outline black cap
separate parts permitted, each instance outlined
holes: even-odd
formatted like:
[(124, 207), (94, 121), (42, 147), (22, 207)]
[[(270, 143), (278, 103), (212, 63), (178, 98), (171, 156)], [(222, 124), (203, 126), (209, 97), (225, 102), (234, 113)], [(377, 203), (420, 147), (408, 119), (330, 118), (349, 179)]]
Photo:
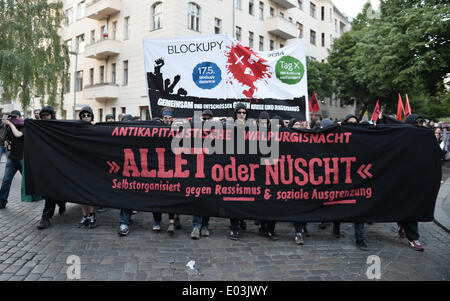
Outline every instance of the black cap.
[(13, 116), (17, 117), (21, 117), (21, 115), (20, 111), (16, 110), (14, 110), (8, 115), (8, 119), (9, 118)]
[(113, 114), (108, 114), (105, 116), (105, 120), (111, 119), (115, 119), (115, 118)]
[(212, 111), (208, 109), (204, 111), (203, 110), (202, 116), (206, 115), (210, 115), (212, 118), (214, 116)]

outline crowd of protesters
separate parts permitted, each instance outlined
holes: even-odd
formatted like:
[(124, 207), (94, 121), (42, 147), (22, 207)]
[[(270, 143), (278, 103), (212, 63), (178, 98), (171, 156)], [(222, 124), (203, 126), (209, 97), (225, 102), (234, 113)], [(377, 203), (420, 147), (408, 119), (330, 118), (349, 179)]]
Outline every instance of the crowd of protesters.
[[(0, 129), (0, 159), (4, 152), (7, 156), (7, 161), (0, 191), (0, 209), (4, 209), (6, 206), (12, 180), (17, 171), (22, 173), (23, 161), (24, 138), (25, 134), (24, 121), (19, 111), (13, 111), (8, 115), (4, 115)], [(244, 125), (248, 122), (252, 122), (257, 126), (268, 126), (274, 122), (280, 128), (305, 129), (323, 129), (339, 124), (366, 124), (371, 122), (362, 122), (354, 115), (348, 115), (342, 120), (320, 119), (314, 118), (309, 122), (304, 118), (294, 118), (290, 120), (284, 120), (278, 115), (270, 117), (268, 112), (261, 112), (256, 120), (249, 119), (249, 111), (244, 103), (240, 103), (235, 106), (233, 116), (219, 119), (225, 124)], [(410, 114), (404, 122), (416, 126), (428, 127), (435, 129), (435, 136), (442, 149), (442, 160), (450, 160), (450, 147), (444, 143), (444, 133), (450, 134), (450, 124), (443, 126), (432, 121), (427, 121), (417, 114)], [(398, 233), (401, 238), (407, 238), (409, 246), (421, 252), (424, 248), (419, 239), (418, 222), (398, 222)], [(57, 204), (60, 216), (66, 209), (66, 202), (61, 200), (45, 199), (44, 207), (41, 220), (37, 229), (48, 229)], [(191, 239), (198, 239), (202, 236), (207, 237), (211, 235), (208, 228), (210, 217), (206, 216), (193, 216)], [(82, 205), (82, 218), (78, 226), (92, 228), (97, 226), (96, 210), (95, 206)], [(276, 221), (254, 221), (258, 228), (258, 233), (273, 241), (278, 239), (275, 230)], [(121, 208), (119, 216), (119, 235), (124, 236), (128, 235), (131, 217), (136, 211)], [(241, 232), (246, 230), (247, 225), (244, 219), (230, 218), (230, 232), (228, 237), (233, 240), (238, 240)], [(306, 222), (302, 221), (293, 222), (294, 230), (294, 240), (296, 244), (303, 245), (305, 238), (309, 236)], [(176, 120), (173, 108), (166, 107), (161, 110), (161, 116), (152, 119), (162, 125), (169, 126)], [(363, 250), (368, 249), (365, 239), (364, 223), (354, 223), (355, 240), (357, 247)], [(55, 110), (50, 106), (46, 106), (34, 111), (34, 118), (44, 120), (56, 120)], [(126, 114), (119, 114), (117, 121), (114, 115), (110, 114), (105, 116), (105, 122), (137, 122), (142, 118)], [(78, 116), (80, 121), (95, 124), (94, 114), (92, 109), (88, 106), (81, 109)], [(167, 232), (172, 235), (176, 229), (181, 229), (179, 214), (168, 213), (169, 223)], [(161, 230), (162, 212), (153, 212), (153, 231), (157, 232)], [(204, 110), (200, 118), (204, 122), (214, 118), (212, 110)], [(340, 223), (334, 222), (332, 232), (335, 238), (340, 238)], [(387, 116), (382, 115), (378, 123), (401, 123)], [(319, 223), (319, 229), (325, 229), (325, 223)], [(98, 207), (97, 212), (103, 212), (104, 208)]]

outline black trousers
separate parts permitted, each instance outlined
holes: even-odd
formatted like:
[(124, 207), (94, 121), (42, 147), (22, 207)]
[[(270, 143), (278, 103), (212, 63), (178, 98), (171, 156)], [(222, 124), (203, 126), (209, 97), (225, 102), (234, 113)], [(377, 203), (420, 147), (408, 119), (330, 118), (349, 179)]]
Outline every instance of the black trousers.
[(261, 221), (261, 222), (260, 226), (262, 230), (266, 233), (274, 233), (275, 227), (276, 222)]
[[(153, 214), (154, 221), (160, 223), (162, 219), (162, 213), (155, 212), (151, 213)], [(169, 220), (171, 220), (175, 219), (175, 214), (168, 214), (169, 216)]]
[(418, 222), (399, 222), (398, 225), (404, 229), (406, 236), (408, 239), (409, 240), (418, 240), (420, 236), (419, 237), (418, 226)]
[(53, 217), (56, 205), (57, 203), (59, 207), (61, 207), (65, 205), (65, 202), (63, 201), (58, 201), (51, 199), (45, 199), (45, 203), (43, 212), (42, 217), (42, 219), (50, 219)]

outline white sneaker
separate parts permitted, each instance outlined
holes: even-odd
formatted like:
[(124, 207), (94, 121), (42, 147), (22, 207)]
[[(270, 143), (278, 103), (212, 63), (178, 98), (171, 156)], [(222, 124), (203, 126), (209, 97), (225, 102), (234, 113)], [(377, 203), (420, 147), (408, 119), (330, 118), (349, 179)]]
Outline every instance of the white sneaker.
[(129, 231), (129, 229), (128, 225), (124, 224), (121, 224), (119, 229), (119, 233), (121, 236), (125, 236), (128, 235)]

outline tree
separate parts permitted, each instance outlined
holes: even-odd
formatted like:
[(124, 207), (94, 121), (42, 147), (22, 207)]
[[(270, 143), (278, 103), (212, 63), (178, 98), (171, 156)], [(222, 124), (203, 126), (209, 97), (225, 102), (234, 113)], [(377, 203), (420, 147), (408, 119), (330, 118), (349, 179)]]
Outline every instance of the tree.
[(61, 103), (61, 109), (64, 92), (64, 82), (68, 74), (69, 59), (68, 50), (58, 34), (58, 30), (64, 18), (61, 1), (49, 3), (45, 0), (0, 0), (0, 82), (3, 92), (3, 98), (12, 99), (19, 98), (23, 109), (25, 112), (31, 101), (31, 97), (35, 95), (43, 98), (46, 94), (48, 104), (56, 106), (57, 95), (60, 95)]
[(315, 91), (318, 100), (322, 100), (327, 97), (332, 97), (335, 90), (334, 83), (334, 79), (333, 70), (330, 64), (325, 62), (320, 62), (312, 60), (307, 57), (307, 68), (308, 90), (308, 94), (311, 96)]
[(445, 106), (448, 99), (448, 91), (444, 85), (444, 81), (450, 72), (450, 46), (449, 42), (450, 30), (448, 23), (450, 16), (450, 7), (445, 1), (417, 0), (383, 0), (380, 4), (379, 18), (370, 18), (371, 14), (370, 4), (366, 4), (363, 10), (353, 22), (351, 31), (346, 33), (334, 42), (329, 61), (338, 74), (338, 78), (341, 98), (354, 97), (366, 107), (373, 107), (379, 98), (388, 110), (395, 111), (397, 102), (397, 93), (408, 94), (412, 103), (417, 108), (421, 108), (424, 115), (432, 112), (441, 113), (447, 110), (429, 110), (425, 104), (441, 106)]

